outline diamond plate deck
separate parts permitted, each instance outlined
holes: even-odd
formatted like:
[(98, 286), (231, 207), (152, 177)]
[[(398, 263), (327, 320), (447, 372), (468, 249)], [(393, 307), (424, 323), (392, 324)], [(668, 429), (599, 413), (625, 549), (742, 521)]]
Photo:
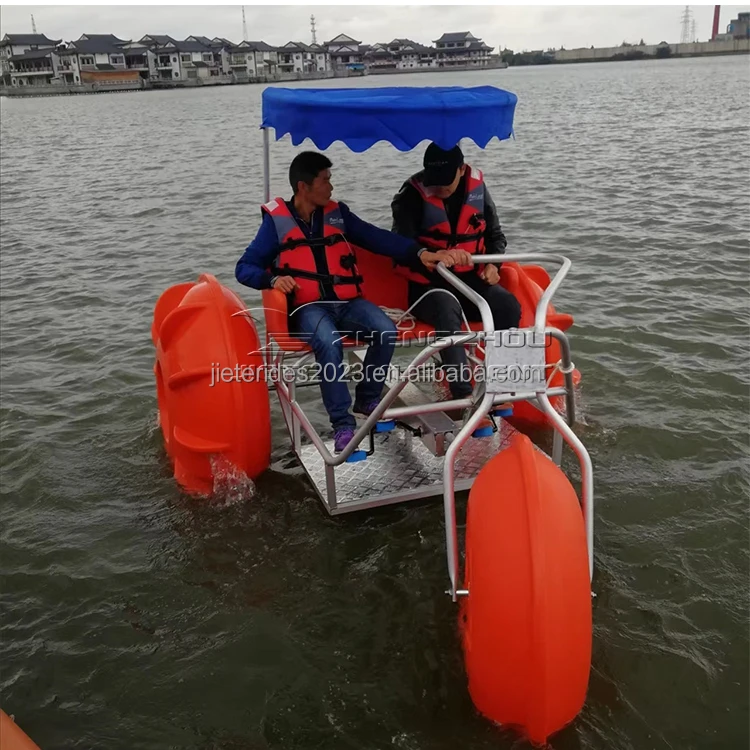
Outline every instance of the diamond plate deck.
[[(398, 428), (391, 432), (374, 435), (375, 452), (364, 461), (344, 464), (332, 468), (335, 490), (331, 495), (336, 498), (335, 504), (330, 504), (326, 480), (326, 465), (316, 448), (308, 440), (302, 431), (302, 445), (297, 455), (324, 506), (332, 515), (424, 498), (443, 496), (443, 457), (436, 457), (419, 439), (403, 429)], [(506, 448), (517, 431), (503, 419), (497, 419), (498, 431), (489, 437), (468, 439), (457, 456), (454, 479), (455, 491), (461, 491), (469, 489), (483, 465), (495, 455)], [(451, 397), (446, 383), (428, 380), (408, 383), (391, 406), (410, 406), (444, 400)], [(365, 350), (350, 350), (350, 361), (361, 360)], [(369, 439), (365, 438), (359, 448), (369, 450)], [(325, 441), (330, 453), (334, 453), (333, 440)]]
[[(419, 439), (402, 429), (397, 429), (391, 432), (375, 435), (375, 452), (364, 461), (343, 464), (334, 468), (337, 503), (333, 508), (328, 504), (326, 485), (326, 465), (315, 447), (310, 444), (302, 446), (298, 457), (324, 505), (332, 515), (406, 501), (443, 495), (443, 457), (435, 457)], [(459, 491), (468, 489), (483, 465), (493, 456), (508, 446), (516, 430), (502, 420), (498, 420), (498, 431), (490, 437), (469, 439), (459, 453), (456, 462), (455, 489)], [(366, 438), (359, 448), (369, 449), (369, 442)], [(325, 443), (333, 454), (333, 440)]]

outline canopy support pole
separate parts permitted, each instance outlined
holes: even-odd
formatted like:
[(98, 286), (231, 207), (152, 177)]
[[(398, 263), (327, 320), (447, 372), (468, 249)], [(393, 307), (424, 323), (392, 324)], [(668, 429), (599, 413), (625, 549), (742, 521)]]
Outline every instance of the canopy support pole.
[(270, 190), (270, 165), (269, 142), (269, 132), (267, 128), (262, 128), (263, 134), (263, 176), (264, 198), (264, 203), (268, 203), (271, 199)]

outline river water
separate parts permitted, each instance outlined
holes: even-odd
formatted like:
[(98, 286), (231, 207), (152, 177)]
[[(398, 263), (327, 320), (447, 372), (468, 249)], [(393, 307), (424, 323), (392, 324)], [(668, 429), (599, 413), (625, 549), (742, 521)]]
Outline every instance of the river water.
[[(210, 271), (252, 305), (259, 296), (234, 282), (234, 264), (258, 228), (261, 193), (260, 86), (1, 101), (2, 473), (0, 703), (43, 748), (338, 749), (452, 750), (526, 747), (476, 715), (468, 698), (446, 574), (441, 504), (409, 505), (329, 519), (289, 451), (276, 405), (273, 462), (253, 496), (239, 492), (224, 507), (206, 506), (182, 496), (171, 477), (157, 426), (150, 326), (154, 301), (167, 286)], [(552, 739), (554, 749), (735, 749), (748, 746), (748, 480), (750, 207), (750, 59), (741, 57), (581, 65), (349, 80), (347, 85), (497, 85), (517, 93), (516, 139), (465, 152), (485, 172), (512, 250), (562, 252), (574, 262), (557, 308), (574, 314), (573, 356), (583, 376), (584, 440), (594, 459), (597, 504), (593, 664), (587, 705), (574, 724)], [(419, 167), (422, 148), (404, 155), (383, 144), (359, 156), (333, 146), (335, 194), (365, 219), (389, 227), (389, 202), (402, 181)], [(274, 143), (273, 193), (289, 193), (283, 174), (294, 148)]]

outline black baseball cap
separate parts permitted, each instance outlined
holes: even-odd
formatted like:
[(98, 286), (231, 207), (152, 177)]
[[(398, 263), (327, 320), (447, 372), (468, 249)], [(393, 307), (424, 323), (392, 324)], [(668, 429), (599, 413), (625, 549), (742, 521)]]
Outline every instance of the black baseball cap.
[(423, 161), (424, 171), (422, 183), (427, 187), (434, 186), (448, 186), (455, 180), (457, 171), (464, 163), (463, 153), (458, 145), (447, 151), (439, 147), (435, 143), (431, 143), (426, 149)]

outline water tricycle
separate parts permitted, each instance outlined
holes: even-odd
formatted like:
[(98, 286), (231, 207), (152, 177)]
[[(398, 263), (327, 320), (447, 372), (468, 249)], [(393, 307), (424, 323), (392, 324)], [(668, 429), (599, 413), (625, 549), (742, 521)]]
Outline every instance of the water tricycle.
[[(575, 719), (585, 702), (590, 670), (592, 631), (591, 579), (593, 574), (593, 484), (591, 459), (574, 430), (578, 373), (572, 365), (567, 331), (573, 323), (573, 316), (555, 311), (551, 301), (571, 268), (570, 259), (556, 254), (473, 255), (474, 262), (501, 262), (501, 284), (518, 297), (523, 311), (519, 329), (496, 331), (488, 304), (441, 263), (436, 269), (458, 294), (467, 296), (480, 310), (481, 320), (452, 335), (437, 337), (433, 329), (412, 318), (407, 301), (407, 282), (388, 259), (354, 247), (365, 298), (387, 310), (399, 327), (396, 362), (411, 347), (418, 352), (403, 368), (392, 367), (380, 406), (362, 422), (344, 451), (337, 454), (298, 398), (302, 388), (318, 386), (319, 380), (307, 376), (313, 355), (306, 344), (289, 333), (286, 295), (276, 290), (262, 291), (264, 337), (244, 301), (210, 274), (168, 288), (156, 302), (152, 326), (159, 421), (176, 480), (186, 492), (211, 495), (218, 461), (255, 479), (269, 467), (271, 448), (270, 392), (275, 391), (293, 450), (328, 514), (335, 515), (423, 498), (443, 497), (449, 596), (458, 606), (459, 630), (471, 698), (480, 714), (539, 743)], [(484, 149), (492, 138), (511, 138), (517, 96), (494, 87), (472, 87), (296, 89), (266, 88), (262, 97), (265, 202), (270, 200), (270, 129), (278, 140), (289, 133), (295, 147), (308, 138), (322, 151), (337, 141), (360, 153), (382, 140), (404, 152), (429, 139), (447, 150), (466, 138)], [(446, 399), (435, 382), (423, 382), (425, 366), (450, 345), (464, 345), (474, 368), (474, 393), (468, 399)], [(581, 467), (581, 498), (560, 467), (564, 442), (572, 449)], [(468, 490), (463, 576), (458, 542), (455, 492)], [(526, 427), (552, 429), (551, 451), (547, 454), (523, 433)], [(366, 348), (362, 341), (343, 340), (349, 363), (361, 362)], [(457, 423), (447, 415), (459, 409), (469, 416)]]

